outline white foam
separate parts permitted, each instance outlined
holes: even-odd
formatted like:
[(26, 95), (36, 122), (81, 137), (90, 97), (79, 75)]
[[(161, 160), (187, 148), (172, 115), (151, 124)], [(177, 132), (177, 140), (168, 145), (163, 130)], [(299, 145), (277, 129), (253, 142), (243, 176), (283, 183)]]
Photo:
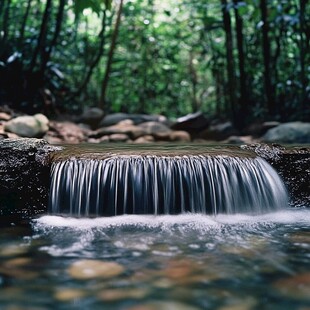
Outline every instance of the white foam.
[(310, 224), (310, 209), (292, 209), (261, 215), (247, 215), (243, 214), (225, 215), (221, 214), (216, 216), (211, 216), (200, 214), (163, 215), (159, 216), (147, 215), (125, 215), (110, 217), (88, 218), (77, 218), (57, 216), (43, 216), (33, 221), (35, 227), (40, 228), (64, 227), (71, 228), (78, 230), (88, 230), (92, 228), (109, 228), (127, 226), (131, 226), (153, 228), (168, 228), (172, 226), (183, 225), (197, 227), (212, 227), (222, 225), (254, 224), (267, 223), (283, 224), (298, 223)]

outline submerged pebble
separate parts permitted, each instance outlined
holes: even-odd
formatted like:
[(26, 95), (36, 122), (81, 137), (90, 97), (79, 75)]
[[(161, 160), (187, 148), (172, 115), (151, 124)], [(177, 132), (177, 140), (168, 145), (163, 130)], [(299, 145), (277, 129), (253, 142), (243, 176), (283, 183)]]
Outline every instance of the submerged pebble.
[(148, 292), (148, 290), (144, 289), (108, 289), (103, 291), (98, 294), (98, 299), (105, 301), (117, 301), (123, 299), (141, 299), (147, 296)]
[(307, 273), (300, 274), (290, 277), (281, 279), (272, 284), (282, 295), (288, 296), (292, 298), (299, 299), (310, 300), (310, 272)]
[(106, 262), (98, 260), (90, 260), (86, 259), (84, 260), (80, 260), (75, 262), (69, 267), (68, 272), (71, 277), (75, 279), (82, 280), (86, 280), (98, 278), (103, 278), (103, 279), (115, 277), (123, 273), (124, 267), (117, 263), (113, 262)]
[(86, 294), (87, 293), (79, 289), (62, 289), (61, 291), (57, 291), (54, 296), (58, 301), (62, 301), (64, 302), (69, 301), (73, 301), (85, 297)]

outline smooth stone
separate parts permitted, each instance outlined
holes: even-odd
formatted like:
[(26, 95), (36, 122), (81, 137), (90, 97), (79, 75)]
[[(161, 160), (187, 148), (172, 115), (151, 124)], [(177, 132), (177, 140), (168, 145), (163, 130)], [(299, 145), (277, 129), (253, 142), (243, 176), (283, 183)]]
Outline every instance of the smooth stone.
[(161, 132), (170, 132), (171, 130), (169, 127), (164, 124), (159, 122), (154, 122), (155, 121), (151, 122), (146, 122), (139, 125), (137, 126), (139, 127), (148, 134), (151, 135)]
[(282, 295), (291, 297), (292, 298), (297, 299), (310, 300), (310, 272), (305, 272), (307, 273), (303, 273), (295, 275), (294, 276), (281, 279), (273, 283), (273, 287), (279, 291)]
[(86, 140), (87, 130), (86, 130), (75, 124), (71, 122), (55, 122), (55, 121), (50, 123), (50, 130), (44, 138), (48, 140), (47, 136), (50, 136), (52, 132), (53, 133), (53, 137), (57, 137), (58, 138), (62, 140), (60, 141), (67, 143), (74, 144), (87, 141)]
[(5, 257), (15, 256), (23, 254), (27, 252), (28, 250), (28, 248), (27, 247), (23, 247), (18, 245), (10, 245), (8, 246), (3, 246), (0, 250), (0, 256)]
[(127, 134), (115, 133), (116, 134), (111, 134), (109, 137), (109, 141), (112, 142), (125, 142), (129, 140), (129, 136)]
[(6, 261), (4, 265), (7, 267), (11, 268), (12, 267), (18, 267), (28, 265), (31, 261), (31, 259), (30, 258), (26, 258), (21, 257), (17, 258), (14, 258), (7, 261)]
[(125, 288), (127, 289), (108, 289), (104, 290), (97, 295), (98, 299), (105, 301), (117, 301), (123, 299), (142, 299), (147, 296), (147, 294), (150, 292), (146, 289), (131, 289)]
[(198, 310), (199, 308), (192, 306), (189, 305), (184, 303), (172, 301), (152, 301), (147, 303), (134, 306), (127, 308), (127, 310), (175, 310)]
[(310, 143), (310, 123), (306, 123), (297, 121), (299, 122), (290, 122), (281, 124), (278, 126), (268, 130), (262, 138), (262, 140), (266, 142), (287, 143)]
[(18, 136), (25, 137), (34, 138), (41, 137), (48, 131), (49, 127), (49, 121), (44, 114), (37, 114), (33, 116), (23, 116), (17, 117), (7, 122), (4, 127), (6, 131), (8, 131), (17, 134)]
[(70, 301), (75, 301), (75, 300), (84, 298), (86, 296), (86, 292), (80, 289), (64, 289), (57, 291), (54, 295), (55, 299), (56, 299), (59, 301), (67, 302)]
[(151, 135), (144, 135), (146, 136), (142, 136), (135, 140), (134, 139), (134, 143), (140, 144), (149, 143), (153, 143), (155, 140), (153, 136)]
[(90, 260), (86, 259), (84, 260), (80, 260), (75, 262), (69, 267), (68, 272), (71, 277), (75, 279), (82, 280), (86, 280), (99, 278), (106, 279), (116, 277), (124, 272), (124, 267), (117, 263), (113, 262), (106, 262), (98, 260)]
[(12, 117), (8, 114), (4, 112), (0, 112), (0, 120), (5, 121), (9, 121)]

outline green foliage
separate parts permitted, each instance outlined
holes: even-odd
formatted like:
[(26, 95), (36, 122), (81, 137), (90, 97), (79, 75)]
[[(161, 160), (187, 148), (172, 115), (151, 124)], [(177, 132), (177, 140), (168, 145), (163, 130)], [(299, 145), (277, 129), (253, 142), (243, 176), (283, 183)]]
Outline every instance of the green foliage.
[[(114, 52), (106, 99), (109, 111), (161, 113), (171, 116), (178, 116), (198, 110), (223, 118), (232, 116), (228, 93), (228, 81), (225, 37), (221, 1), (193, 0), (126, 0), (124, 4), (121, 23)], [(0, 5), (0, 103), (12, 102), (16, 107), (35, 110), (43, 108), (42, 89), (47, 89), (51, 92), (58, 109), (80, 110), (87, 105), (98, 105), (102, 81), (105, 71), (119, 1), (105, 0), (65, 0), (63, 19), (59, 20), (59, 11), (61, 0), (52, 0), (48, 18), (42, 32), (43, 19), (47, 1), (31, 0), (1, 0)], [(269, 116), (264, 80), (265, 75), (262, 36), (263, 27), (260, 0), (255, 1), (247, 0), (239, 1), (227, 0), (226, 9), (229, 13), (232, 29), (235, 70), (232, 75), (236, 78), (235, 94), (239, 101), (241, 95), (240, 62), (237, 44), (236, 15), (242, 20), (244, 64), (246, 90), (247, 120), (274, 118), (285, 120), (310, 117), (309, 104), (310, 55), (309, 48), (310, 8), (306, 0), (268, 0), (268, 38), (270, 42), (270, 78), (276, 103), (276, 113)], [(38, 85), (33, 82), (36, 74), (41, 74), (40, 78), (43, 84)], [(61, 23), (59, 33), (54, 41), (57, 23)], [(50, 52), (45, 69), (46, 50)], [(40, 33), (42, 39), (39, 45)], [(38, 54), (34, 57), (37, 48)]]

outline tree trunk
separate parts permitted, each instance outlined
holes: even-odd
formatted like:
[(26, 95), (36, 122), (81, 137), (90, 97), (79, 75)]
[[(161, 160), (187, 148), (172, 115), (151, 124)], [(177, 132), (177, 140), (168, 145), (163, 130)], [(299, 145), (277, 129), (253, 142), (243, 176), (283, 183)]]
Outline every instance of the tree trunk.
[(49, 45), (49, 47), (46, 52), (45, 49), (42, 54), (42, 59), (41, 68), (40, 70), (43, 77), (48, 62), (49, 61), (54, 48), (56, 47), (58, 38), (60, 33), (63, 20), (65, 4), (66, 4), (66, 0), (59, 0), (59, 6), (56, 18), (56, 23), (54, 33), (52, 40)]
[(239, 14), (237, 6), (240, 0), (234, 0), (234, 8), (236, 24), (236, 34), (238, 54), (239, 70), (240, 90), (239, 107), (238, 112), (240, 128), (245, 125), (244, 123), (245, 117), (248, 111), (247, 102), (247, 79), (245, 69), (245, 59), (244, 46), (243, 25), (243, 21)]
[(306, 41), (307, 39), (305, 38), (306, 34), (305, 20), (306, 2), (308, 0), (300, 0), (300, 19), (299, 17), (300, 23), (300, 45), (299, 49), (300, 55), (300, 76), (302, 88), (301, 97), (301, 105), (300, 110), (301, 112), (305, 111), (306, 107), (307, 97), (307, 86), (308, 84), (306, 72), (305, 66), (306, 68), (306, 63), (305, 58), (307, 49), (306, 45)]
[(195, 69), (193, 61), (193, 54), (191, 51), (189, 56), (189, 73), (192, 86), (192, 112), (194, 113), (198, 111), (199, 109), (199, 101), (197, 97), (197, 87), (198, 81), (196, 69)]
[(6, 4), (5, 11), (4, 9), (3, 24), (2, 31), (3, 35), (1, 44), (3, 48), (4, 47), (8, 38), (9, 34), (9, 29), (10, 21), (9, 23), (10, 16), (11, 0), (8, 0)]
[(102, 84), (100, 101), (99, 102), (99, 106), (104, 112), (106, 109), (106, 93), (110, 75), (113, 59), (115, 49), (118, 36), (119, 28), (120, 26), (123, 7), (124, 0), (120, 0), (120, 2), (118, 10), (115, 24), (114, 31), (112, 35), (110, 49), (108, 55), (106, 67), (105, 74)]
[(48, 21), (49, 19), (52, 6), (52, 0), (47, 0), (44, 13), (43, 16), (38, 39), (37, 44), (35, 48), (31, 62), (29, 71), (32, 73), (37, 63), (37, 59), (40, 52), (41, 52), (41, 56), (44, 53), (46, 36), (47, 35), (47, 31)]
[(22, 46), (24, 41), (24, 39), (25, 29), (29, 14), (31, 6), (32, 0), (28, 0), (26, 10), (24, 15), (23, 18), (20, 30), (19, 42), (19, 46)]
[(265, 92), (265, 96), (267, 103), (267, 107), (270, 117), (274, 117), (276, 113), (276, 107), (274, 95), (274, 88), (272, 84), (271, 73), (271, 50), (269, 36), (269, 26), (268, 17), (267, 4), (267, 0), (260, 0), (260, 5), (262, 24), (263, 22), (262, 29), (262, 40), (263, 48), (264, 70), (264, 80)]
[(235, 76), (234, 68), (233, 45), (232, 29), (231, 22), (231, 18), (230, 13), (228, 7), (227, 0), (221, 0), (222, 6), (222, 11), (224, 28), (226, 40), (225, 46), (226, 48), (227, 72), (228, 80), (228, 89), (230, 105), (230, 112), (232, 116), (233, 121), (236, 125), (237, 120), (236, 111), (236, 92), (235, 94), (236, 89)]
[(103, 12), (102, 23), (102, 27), (98, 37), (100, 41), (97, 54), (94, 58), (88, 70), (84, 80), (83, 81), (78, 89), (70, 99), (72, 99), (77, 96), (79, 96), (88, 84), (95, 68), (98, 64), (103, 54), (104, 50), (105, 40), (106, 16), (106, 11)]

